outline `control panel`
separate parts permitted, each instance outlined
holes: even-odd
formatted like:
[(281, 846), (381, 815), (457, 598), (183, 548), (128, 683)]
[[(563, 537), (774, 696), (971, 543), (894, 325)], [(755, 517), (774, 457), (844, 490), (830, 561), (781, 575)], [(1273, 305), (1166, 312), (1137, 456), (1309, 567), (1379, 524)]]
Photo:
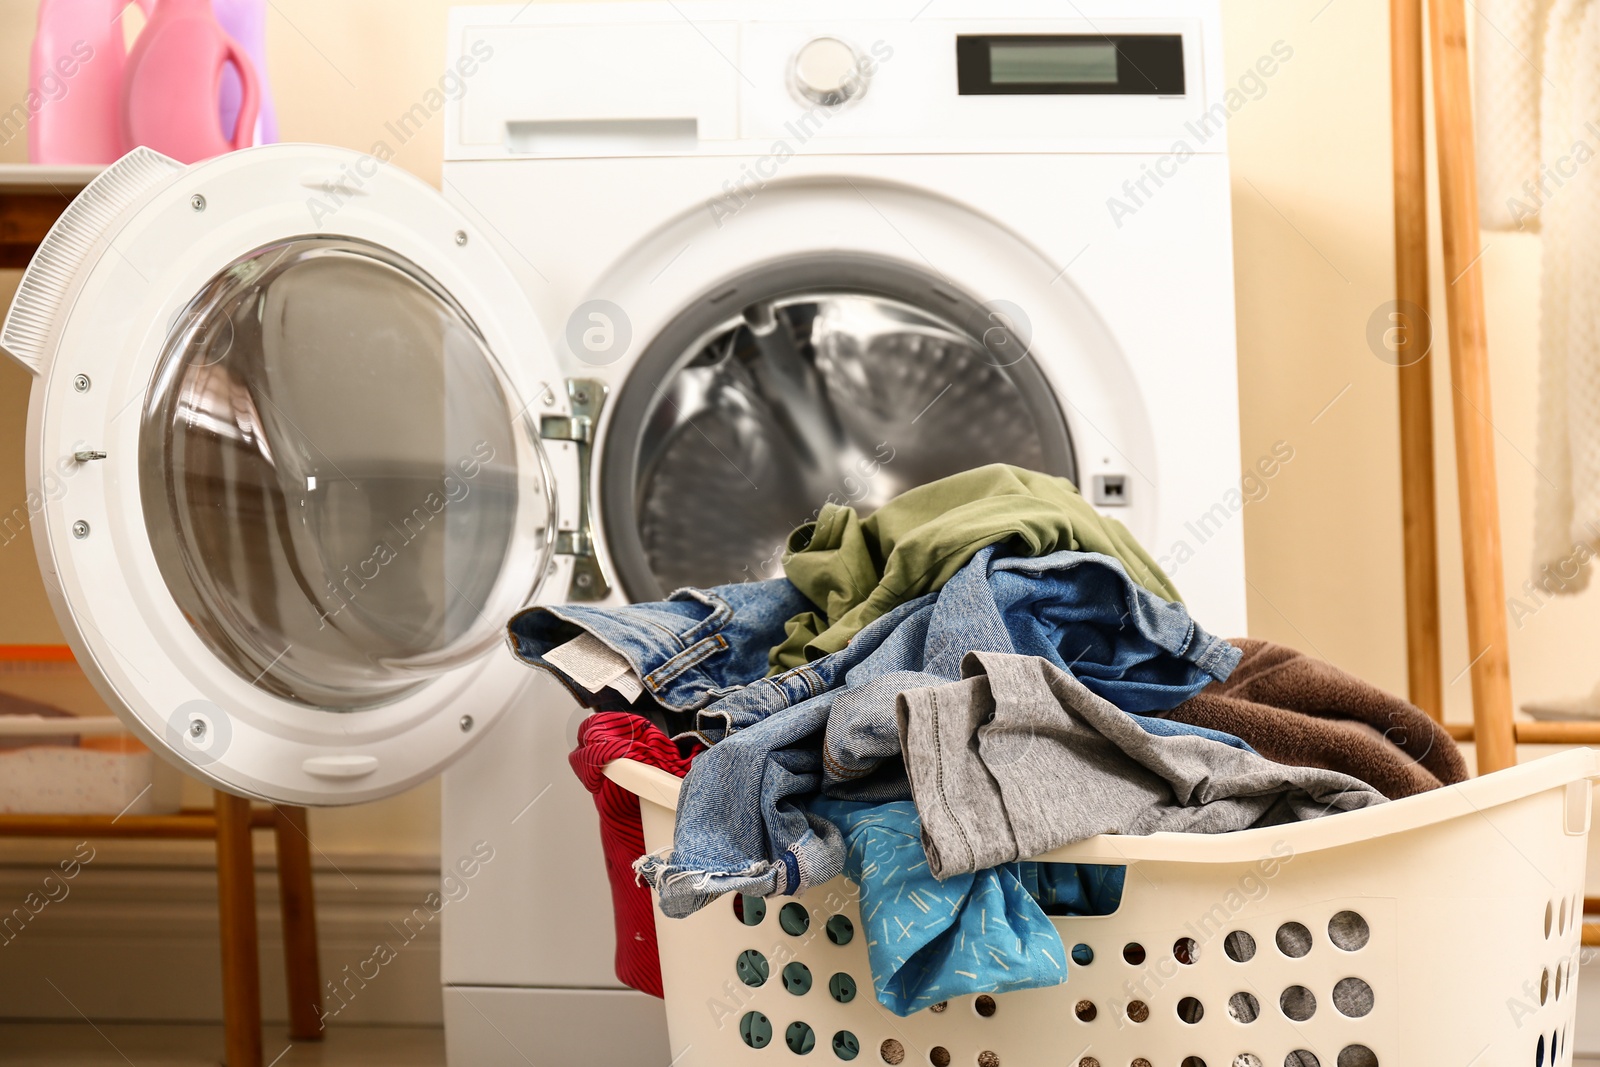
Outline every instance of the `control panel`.
[(981, 5), (935, 6), (913, 17), (888, 18), (833, 4), (807, 5), (805, 19), (760, 17), (764, 6), (721, 0), (682, 0), (672, 3), (541, 5), (534, 19), (508, 20), (505, 8), (455, 8), (451, 14), (453, 48), (474, 59), (475, 73), (448, 113), (447, 159), (811, 152), (1172, 151), (1181, 140), (1192, 154), (1224, 152), (1227, 114), (1217, 80), (1221, 42), (1206, 39), (1204, 0), (1171, 0), (1161, 5), (1135, 0), (1081, 11), (1016, 0)]

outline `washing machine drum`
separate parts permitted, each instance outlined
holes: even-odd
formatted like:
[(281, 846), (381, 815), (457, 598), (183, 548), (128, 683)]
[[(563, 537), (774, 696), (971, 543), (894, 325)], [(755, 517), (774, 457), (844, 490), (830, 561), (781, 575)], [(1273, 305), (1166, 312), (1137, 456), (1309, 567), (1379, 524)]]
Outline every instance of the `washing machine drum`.
[(711, 326), (703, 318), (692, 342), (679, 348), (667, 335), (643, 357), (636, 373), (649, 386), (647, 403), (622, 406), (609, 439), (606, 485), (631, 485), (632, 498), (608, 498), (608, 534), (623, 587), (635, 599), (656, 598), (674, 589), (782, 576), (782, 550), (790, 532), (830, 502), (850, 505), (865, 515), (908, 488), (996, 461), (1074, 477), (1072, 453), (1061, 409), (1032, 356), (991, 309), (937, 314), (914, 285), (897, 297), (878, 293), (813, 291), (757, 302)]

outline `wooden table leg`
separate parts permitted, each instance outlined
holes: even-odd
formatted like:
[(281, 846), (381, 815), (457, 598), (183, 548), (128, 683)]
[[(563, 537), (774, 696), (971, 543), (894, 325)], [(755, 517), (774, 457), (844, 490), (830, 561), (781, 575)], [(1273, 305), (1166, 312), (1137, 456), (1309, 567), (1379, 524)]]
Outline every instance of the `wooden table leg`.
[(250, 801), (218, 791), (214, 795), (217, 824), (216, 838), (225, 1040), (225, 1062), (228, 1067), (262, 1067), (260, 991)]
[(275, 818), (274, 827), (283, 933), (289, 1014), (289, 1033), (292, 1040), (320, 1040), (323, 1035), (321, 1020), (320, 974), (307, 816), (304, 807), (274, 806)]

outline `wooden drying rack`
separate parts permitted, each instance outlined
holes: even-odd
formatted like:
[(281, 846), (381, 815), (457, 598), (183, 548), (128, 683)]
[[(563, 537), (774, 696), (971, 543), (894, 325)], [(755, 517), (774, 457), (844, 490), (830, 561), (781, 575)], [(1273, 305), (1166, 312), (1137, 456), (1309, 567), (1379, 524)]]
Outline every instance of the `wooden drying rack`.
[[(1600, 744), (1600, 723), (1514, 722), (1510, 688), (1508, 632), (1487, 351), (1466, 19), (1463, 0), (1433, 0), (1428, 5), (1428, 40), (1431, 59), (1450, 368), (1474, 723), (1448, 727), (1453, 738), (1475, 742), (1478, 774), (1490, 773), (1517, 763), (1517, 744)], [(1441, 722), (1443, 713), (1430, 350), (1423, 11), (1422, 0), (1390, 0), (1397, 337), (1409, 699)], [(1583, 944), (1600, 944), (1600, 923), (1584, 923)], [(1600, 912), (1600, 898), (1585, 898), (1585, 913)]]

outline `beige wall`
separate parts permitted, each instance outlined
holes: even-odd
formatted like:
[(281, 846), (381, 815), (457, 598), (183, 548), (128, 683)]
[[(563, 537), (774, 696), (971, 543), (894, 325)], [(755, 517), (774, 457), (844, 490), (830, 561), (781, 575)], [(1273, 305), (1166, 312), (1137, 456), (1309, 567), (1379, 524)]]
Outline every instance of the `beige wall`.
[[(1232, 124), (1237, 298), (1244, 453), (1253, 458), (1280, 436), (1297, 444), (1297, 456), (1263, 503), (1245, 511), (1251, 632), (1311, 650), (1378, 683), (1404, 692), (1405, 675), (1395, 371), (1373, 355), (1365, 339), (1369, 316), (1392, 295), (1392, 209), (1390, 177), (1387, 5), (1300, 0), (1285, 4), (1224, 0), (1227, 68), (1240, 73), (1278, 37), (1297, 49), (1260, 100), (1241, 110)], [(1486, 234), (1481, 262), (1487, 299), (1507, 591), (1517, 595), (1530, 572), (1538, 328), (1538, 243), (1528, 235)], [(1449, 386), (1443, 335), (1442, 277), (1434, 218), (1433, 291), (1440, 296), (1433, 359), (1447, 718), (1467, 720), (1471, 712)], [(1575, 597), (1551, 604), (1511, 625), (1512, 680), (1517, 702), (1587, 692), (1600, 678), (1600, 663), (1594, 656), (1600, 621), (1593, 598)]]
[[(1231, 122), (1244, 458), (1252, 461), (1281, 439), (1293, 444), (1296, 457), (1245, 512), (1251, 633), (1304, 648), (1391, 689), (1405, 689), (1394, 372), (1367, 348), (1367, 319), (1392, 293), (1386, 5), (1346, 0), (1224, 0), (1227, 80), (1234, 83), (1279, 39), (1295, 53)], [(273, 78), (285, 139), (330, 142), (364, 150), (437, 79), (443, 68), (444, 0), (274, 0), (269, 18)], [(1530, 541), (1538, 250), (1531, 238), (1492, 235), (1482, 261), (1487, 287), (1508, 586), (1515, 590), (1525, 576)], [(1592, 597), (1546, 606), (1512, 634), (1513, 681), (1518, 700), (1584, 692), (1600, 674), (1593, 654), (1600, 627)], [(430, 785), (396, 801), (317, 817), (323, 846), (424, 852), (436, 847), (436, 788)], [(1449, 389), (1436, 381), (1446, 633), (1445, 674), (1451, 718), (1469, 717), (1467, 666), (1450, 446)], [(28, 549), (20, 542), (0, 549), (0, 642), (58, 640)], [(0, 501), (20, 501), (26, 375), (0, 364)], [(9, 0), (0, 7), (0, 102), (16, 101), (23, 92), (32, 4)], [(443, 119), (398, 150), (396, 162), (437, 183)], [(22, 161), (23, 145), (0, 145), (0, 162)]]

